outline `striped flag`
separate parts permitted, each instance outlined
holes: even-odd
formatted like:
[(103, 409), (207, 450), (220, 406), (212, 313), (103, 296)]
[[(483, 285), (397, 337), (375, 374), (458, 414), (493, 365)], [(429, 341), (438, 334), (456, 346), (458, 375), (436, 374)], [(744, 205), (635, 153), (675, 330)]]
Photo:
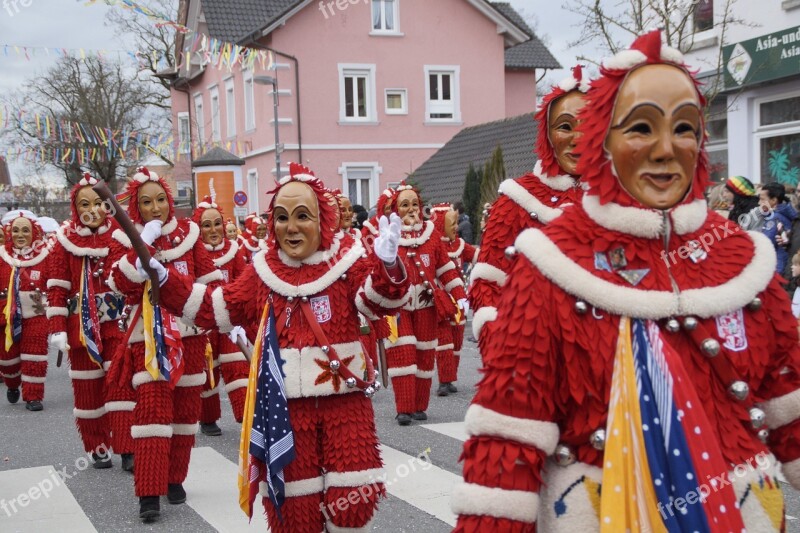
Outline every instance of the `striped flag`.
[(11, 273), (7, 290), (7, 299), (4, 314), (6, 322), (5, 348), (7, 352), (14, 344), (20, 342), (22, 333), (22, 311), (19, 290), (19, 277), (20, 273), (17, 267), (12, 266)]
[(153, 306), (148, 297), (151, 282), (147, 280), (145, 286), (142, 301), (142, 316), (144, 328), (145, 358), (145, 368), (156, 381), (161, 376), (174, 388), (184, 371), (183, 358), (183, 347), (177, 322), (174, 316), (164, 310), (158, 305)]
[(84, 256), (79, 295), (80, 325), (79, 335), (81, 342), (86, 349), (91, 359), (101, 368), (103, 363), (102, 350), (102, 341), (93, 285), (91, 281), (91, 276), (89, 262)]

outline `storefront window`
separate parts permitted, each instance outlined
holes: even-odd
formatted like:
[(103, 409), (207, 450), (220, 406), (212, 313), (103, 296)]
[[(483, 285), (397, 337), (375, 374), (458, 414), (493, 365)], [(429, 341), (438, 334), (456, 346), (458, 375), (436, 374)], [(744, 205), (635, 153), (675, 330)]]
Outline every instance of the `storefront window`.
[(761, 165), (761, 175), (763, 183), (776, 182), (796, 186), (800, 177), (800, 132), (764, 138), (760, 139)]
[(728, 148), (727, 113), (727, 102), (724, 97), (720, 100), (709, 104), (706, 121), (706, 129), (708, 136), (707, 148), (709, 159), (709, 171), (711, 180), (716, 184), (725, 180), (729, 177), (728, 168)]
[(716, 150), (708, 149), (709, 163), (709, 171), (711, 182), (718, 183), (725, 181), (729, 177), (728, 166), (728, 151), (726, 146), (725, 148)]
[(760, 125), (764, 126), (790, 122), (800, 121), (800, 96), (796, 97), (762, 103), (760, 107)]
[(695, 3), (693, 20), (694, 22), (694, 32), (700, 32), (711, 29), (713, 26), (713, 0), (700, 0)]

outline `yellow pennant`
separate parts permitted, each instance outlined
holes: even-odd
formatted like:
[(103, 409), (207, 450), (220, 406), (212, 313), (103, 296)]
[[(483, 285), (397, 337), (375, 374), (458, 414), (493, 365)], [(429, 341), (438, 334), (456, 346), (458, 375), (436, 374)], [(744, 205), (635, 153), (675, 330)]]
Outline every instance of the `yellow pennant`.
[(156, 355), (156, 346), (154, 334), (154, 311), (152, 303), (150, 302), (149, 295), (151, 287), (151, 280), (145, 282), (142, 300), (142, 317), (144, 329), (145, 359), (145, 368), (154, 380), (158, 380), (160, 376), (158, 362)]
[(398, 328), (397, 315), (392, 315), (390, 316), (386, 316), (384, 317), (389, 327), (389, 334), (387, 338), (390, 343), (394, 344), (399, 339)]
[(7, 297), (6, 304), (3, 311), (6, 323), (5, 332), (5, 349), (6, 351), (10, 350), (13, 345), (13, 308), (14, 282), (16, 274), (16, 267), (12, 266), (11, 273), (7, 290)]
[(213, 349), (210, 343), (208, 341), (205, 348), (205, 357), (207, 362), (210, 386), (211, 390), (216, 387), (213, 369), (214, 369)]

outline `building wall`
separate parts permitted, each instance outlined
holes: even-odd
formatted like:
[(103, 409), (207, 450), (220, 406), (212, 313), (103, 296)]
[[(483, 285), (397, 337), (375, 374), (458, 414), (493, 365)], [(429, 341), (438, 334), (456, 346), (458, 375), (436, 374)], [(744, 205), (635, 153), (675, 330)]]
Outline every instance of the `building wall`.
[(529, 71), (507, 71), (505, 75), (505, 83), (506, 117), (513, 117), (532, 112), (536, 109), (536, 76), (535, 72)]

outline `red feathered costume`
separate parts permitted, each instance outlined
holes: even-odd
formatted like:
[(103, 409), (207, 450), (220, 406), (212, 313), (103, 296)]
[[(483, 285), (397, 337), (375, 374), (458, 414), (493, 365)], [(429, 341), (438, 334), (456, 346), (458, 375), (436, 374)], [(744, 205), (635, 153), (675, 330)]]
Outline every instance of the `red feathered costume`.
[[(22, 384), (22, 397), (25, 402), (39, 402), (43, 401), (48, 361), (48, 338), (47, 297), (46, 297), (50, 250), (39, 223), (21, 213), (6, 225), (6, 239), (5, 246), (0, 248), (0, 289), (10, 298), (9, 288), (12, 266), (17, 271), (22, 323), (22, 332), (20, 340), (12, 345), (8, 351), (2, 351), (3, 359), (0, 363), (0, 371), (9, 390), (17, 390)], [(12, 238), (12, 224), (19, 218), (25, 218), (30, 221), (32, 228), (32, 240), (28, 248), (20, 249), (15, 247)], [(12, 324), (5, 324), (9, 329)]]
[[(71, 219), (59, 228), (51, 254), (51, 277), (47, 282), (49, 306), (47, 314), (50, 319), (50, 334), (66, 332), (69, 346), (70, 375), (74, 393), (76, 422), (86, 452), (95, 452), (102, 447), (111, 447), (109, 419), (106, 415), (104, 391), (105, 377), (122, 335), (116, 322), (121, 318), (125, 299), (113, 292), (107, 284), (107, 270), (119, 257), (109, 256), (115, 224), (110, 215), (98, 229), (91, 229), (83, 223), (77, 209), (77, 195), (83, 188), (90, 188), (99, 182), (86, 173), (71, 191)], [(98, 364), (90, 355), (81, 339), (81, 287), (89, 309), (89, 316), (98, 319), (94, 330), (100, 333), (83, 337), (97, 342), (102, 362)]]
[[(185, 301), (187, 312), (178, 320), (183, 348), (183, 374), (173, 389), (163, 378), (155, 380), (145, 368), (145, 348), (140, 307), (145, 278), (139, 275), (135, 266), (136, 256), (126, 236), (118, 229), (114, 234), (119, 251), (121, 258), (113, 267), (110, 280), (115, 290), (126, 296), (128, 304), (134, 307), (131, 314), (140, 318), (130, 323), (128, 346), (120, 369), (110, 371), (109, 378), (130, 382), (136, 392), (136, 404), (131, 435), (134, 441), (135, 469), (135, 492), (138, 497), (165, 495), (169, 485), (181, 484), (187, 476), (191, 449), (194, 444), (201, 404), (200, 395), (206, 380), (205, 359), (206, 338), (203, 331), (188, 325), (199, 303), (197, 299)], [(156, 182), (166, 191), (169, 206), (168, 221), (163, 225), (161, 235), (153, 244), (153, 256), (164, 264), (169, 271), (181, 273), (191, 279), (201, 278), (209, 282), (220, 282), (222, 276), (198, 242), (200, 230), (192, 220), (175, 218), (173, 198), (167, 183), (154, 173), (142, 167), (129, 183), (125, 193), (129, 195), (128, 215), (138, 225), (145, 224), (138, 207), (138, 192), (145, 183)]]
[[(281, 509), (283, 520), (279, 520), (266, 492), (261, 492), (272, 532), (313, 533), (360, 528), (367, 530), (384, 485), (375, 482), (382, 469), (371, 401), (361, 391), (347, 386), (339, 373), (330, 369), (328, 345), (333, 348), (343, 364), (360, 377), (365, 372), (366, 358), (359, 337), (358, 311), (374, 314), (389, 313), (406, 302), (407, 282), (393, 282), (380, 261), (368, 256), (360, 243), (336, 235), (338, 208), (321, 183), (300, 165), (291, 164), (291, 176), (283, 178), (278, 189), (295, 181), (306, 183), (316, 195), (320, 213), (321, 243), (318, 251), (303, 261), (292, 260), (281, 250), (272, 231), (270, 247), (254, 256), (254, 261), (234, 283), (212, 289), (171, 272), (162, 290), (164, 303), (174, 309), (183, 309), (187, 302), (201, 301), (194, 319), (198, 326), (228, 331), (236, 324), (259, 323), (265, 305), (271, 300), (277, 318), (278, 336), (291, 424), (294, 434), (296, 457), (284, 470), (286, 499)], [(311, 307), (328, 344), (321, 344), (307, 321), (302, 305)], [(335, 501), (354, 493), (360, 496), (343, 510), (335, 507)], [(356, 490), (369, 485), (378, 486), (362, 495)], [(269, 227), (275, 228), (271, 207)]]
[[(447, 250), (432, 222), (426, 221), (413, 226), (403, 225), (398, 255), (404, 264), (409, 275), (411, 298), (396, 314), (398, 339), (393, 342), (387, 337), (383, 340), (387, 355), (388, 375), (392, 378), (397, 414), (414, 414), (418, 420), (426, 420), (425, 412), (428, 408), (438, 339), (438, 323), (454, 315), (457, 301), (466, 297), (463, 280), (447, 254)], [(397, 213), (399, 195), (404, 191), (415, 189), (405, 184), (398, 186), (392, 199), (392, 210)], [(378, 317), (366, 315), (373, 320)]]
[(245, 228), (243, 234), (240, 238), (239, 243), (241, 247), (243, 256), (248, 264), (252, 262), (253, 256), (260, 251), (266, 249), (266, 243), (264, 239), (259, 239), (256, 235), (257, 228), (262, 225), (266, 225), (266, 221), (255, 213), (252, 213), (245, 218)]
[(368, 239), (371, 243), (379, 235), (378, 225), (378, 221), (385, 213), (387, 206), (391, 210), (392, 203), (395, 195), (395, 191), (389, 188), (384, 190), (378, 198), (376, 209), (376, 215), (364, 222), (361, 232), (363, 238)]
[[(237, 346), (227, 335), (221, 334), (216, 330), (210, 330), (207, 335), (213, 354), (213, 389), (211, 379), (207, 380), (201, 393), (202, 403), (200, 418), (200, 424), (210, 424), (220, 419), (221, 413), (219, 396), (220, 382), (220, 374), (224, 379), (226, 392), (230, 401), (235, 420), (241, 423), (243, 413), (249, 370), (249, 364), (244, 355)], [(202, 246), (200, 253), (204, 251), (222, 275), (222, 282), (226, 284), (234, 282), (244, 271), (246, 264), (237, 243), (228, 239), (223, 235), (221, 243), (216, 246), (198, 240), (197, 246)], [(201, 221), (204, 212), (208, 209), (217, 210), (222, 215), (221, 208), (208, 197), (199, 204), (193, 215), (193, 221), (202, 228)], [(203, 279), (198, 279), (197, 283), (203, 283)]]
[[(436, 363), (440, 385), (444, 384), (448, 386), (447, 392), (458, 392), (453, 384), (457, 379), (457, 375), (460, 362), (460, 353), (463, 346), (466, 318), (461, 312), (449, 317), (439, 323), (438, 345), (436, 349)], [(479, 249), (467, 243), (457, 235), (455, 240), (451, 240), (446, 236), (445, 223), (445, 214), (453, 210), (450, 204), (436, 204), (431, 211), (431, 218), (437, 231), (441, 234), (441, 239), (447, 249), (448, 256), (455, 265), (458, 273), (462, 276), (464, 263), (471, 264), (475, 262), (479, 253)], [(445, 390), (439, 390), (438, 395), (446, 395)]]
[(538, 159), (533, 172), (516, 179), (509, 179), (500, 184), (498, 197), (491, 207), (491, 213), (483, 233), (478, 261), (471, 273), (469, 297), (473, 315), (472, 327), (475, 338), (479, 340), (481, 328), (496, 317), (501, 290), (505, 283), (511, 262), (505, 254), (506, 250), (524, 229), (543, 227), (560, 215), (565, 205), (579, 203), (580, 191), (577, 177), (567, 174), (560, 168), (549, 136), (550, 110), (558, 99), (573, 92), (585, 93), (589, 88), (588, 80), (584, 80), (581, 67), (576, 65), (573, 69), (573, 76), (564, 80), (544, 97), (540, 108), (535, 117), (538, 133), (535, 150)]
[[(726, 516), (742, 519), (747, 531), (783, 531), (784, 517), (776, 461), (783, 462), (783, 474), (795, 488), (800, 488), (800, 349), (789, 301), (774, 270), (776, 260), (772, 244), (759, 233), (748, 233), (708, 209), (702, 195), (709, 176), (702, 141), (692, 184), (684, 200), (664, 211), (651, 209), (638, 202), (620, 185), (604, 147), (619, 90), (629, 73), (647, 64), (671, 64), (687, 74), (680, 52), (662, 46), (659, 31), (639, 38), (633, 47), (604, 62), (600, 78), (593, 83), (582, 115), (579, 171), (588, 188), (580, 206), (570, 209), (545, 228), (525, 230), (514, 243), (518, 252), (498, 306), (498, 316), (484, 345), (485, 373), (465, 421), (470, 438), (464, 446), (464, 483), (454, 491), (454, 510), (459, 516), (456, 531), (508, 531), (599, 532), (601, 501), (619, 491), (600, 484), (614, 466), (603, 450), (619, 450), (619, 435), (608, 429), (610, 404), (620, 396), (611, 394), (615, 363), (620, 361), (621, 320), (641, 320), (659, 331), (663, 353), (673, 353), (672, 369), (680, 368), (689, 378), (669, 382), (668, 396), (674, 384), (694, 391), (699, 401), (676, 406), (707, 417), (709, 430), (701, 433), (699, 426), (687, 432), (688, 441), (704, 450), (703, 459), (723, 466), (719, 476), (734, 465), (745, 465), (759, 454), (770, 461), (729, 477), (735, 494)], [(660, 479), (643, 478), (649, 486), (660, 486)], [(662, 454), (673, 456), (672, 450), (663, 450), (664, 437), (659, 436)], [(645, 395), (637, 400), (643, 405), (653, 399)], [(710, 483), (721, 492), (731, 488)], [(689, 412), (677, 411), (678, 421)], [(703, 244), (698, 253), (692, 241)]]

